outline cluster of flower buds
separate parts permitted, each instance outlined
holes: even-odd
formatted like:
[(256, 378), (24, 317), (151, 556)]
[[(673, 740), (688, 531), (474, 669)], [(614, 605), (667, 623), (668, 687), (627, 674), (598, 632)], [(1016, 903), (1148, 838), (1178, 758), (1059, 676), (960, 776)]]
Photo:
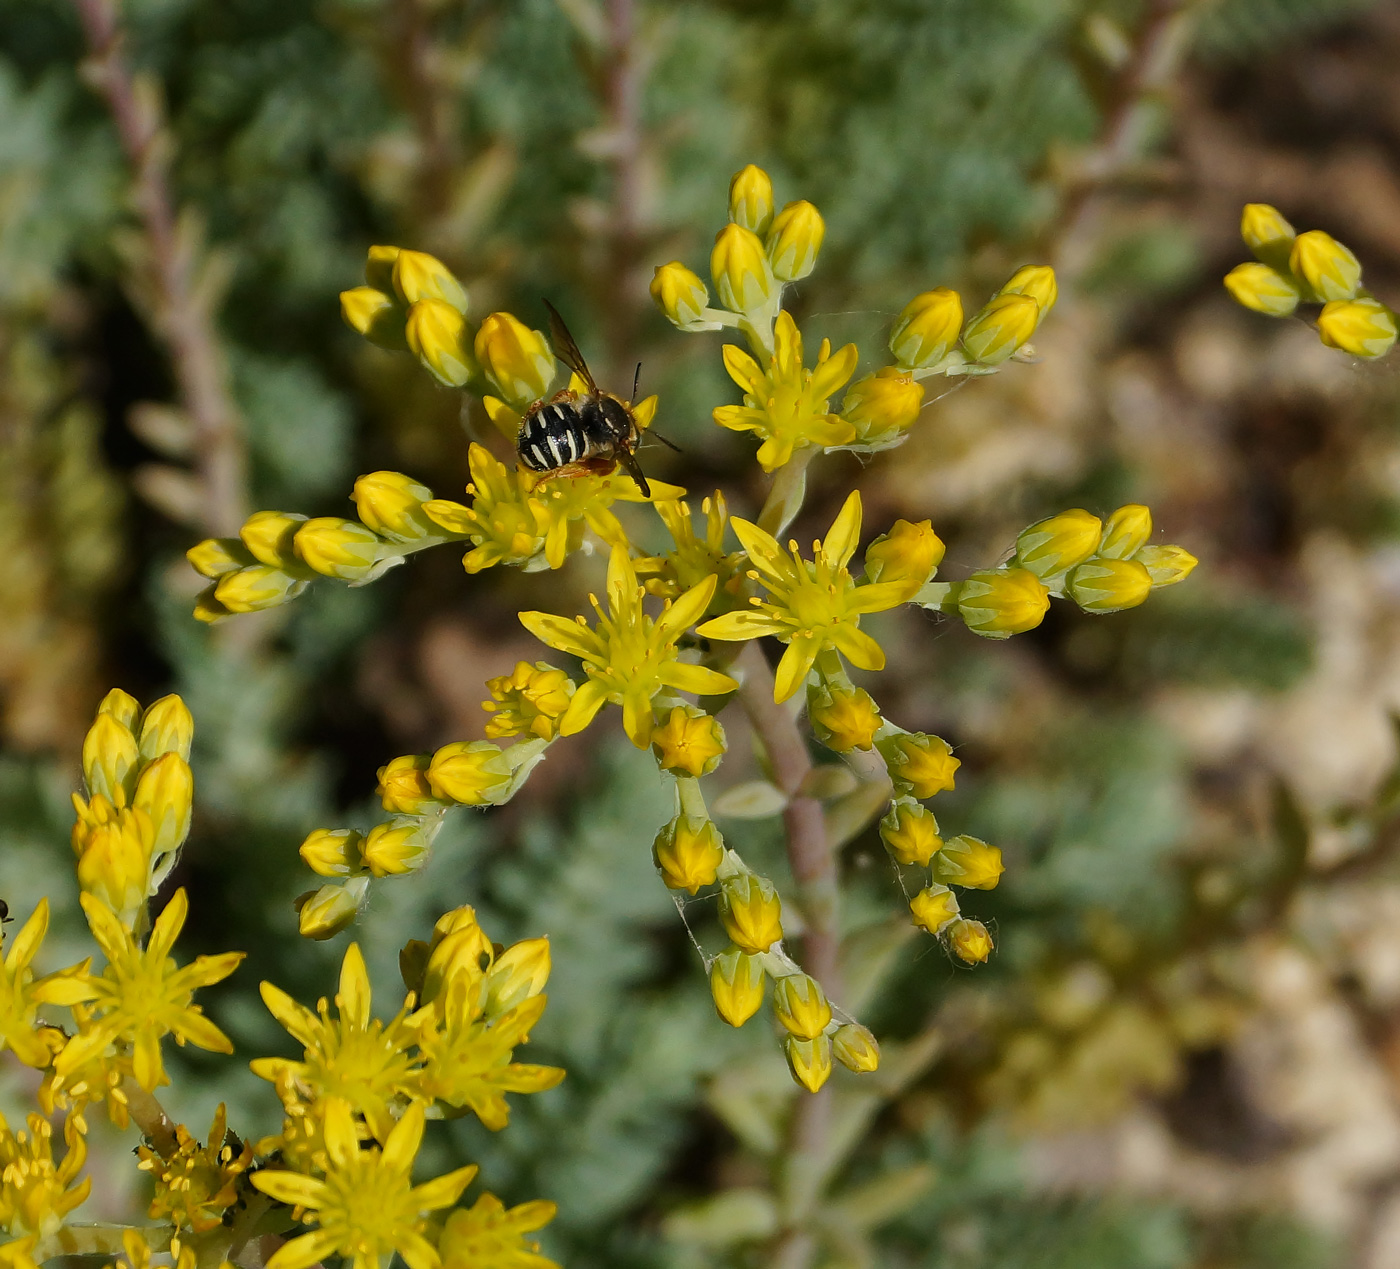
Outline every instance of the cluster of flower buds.
[(919, 598), (928, 607), (959, 615), (970, 630), (985, 637), (1000, 639), (1038, 627), (1049, 608), (1051, 598), (1069, 598), (1087, 613), (1104, 614), (1139, 606), (1155, 590), (1176, 584), (1188, 577), (1199, 561), (1183, 547), (1171, 544), (1151, 545), (1152, 521), (1150, 509), (1137, 503), (1118, 508), (1105, 521), (1082, 509), (1072, 509), (1033, 524), (1018, 535), (1014, 557), (998, 568), (978, 571), (962, 582), (927, 586)]
[(1397, 315), (1363, 289), (1361, 264), (1350, 249), (1321, 229), (1297, 233), (1275, 208), (1266, 204), (1246, 204), (1242, 216), (1240, 233), (1257, 260), (1234, 267), (1223, 281), (1239, 304), (1268, 316), (1285, 317), (1293, 314), (1300, 305), (1322, 305), (1314, 321), (1322, 343), (1360, 358), (1375, 359), (1389, 352), (1397, 340)]
[(82, 755), (86, 797), (74, 794), (77, 817), (72, 833), (80, 888), (106, 903), (129, 928), (175, 864), (190, 827), (194, 782), (188, 762), (193, 730), (192, 718), (180, 697), (170, 694), (143, 711), (136, 699), (115, 688), (104, 699), (84, 742)]

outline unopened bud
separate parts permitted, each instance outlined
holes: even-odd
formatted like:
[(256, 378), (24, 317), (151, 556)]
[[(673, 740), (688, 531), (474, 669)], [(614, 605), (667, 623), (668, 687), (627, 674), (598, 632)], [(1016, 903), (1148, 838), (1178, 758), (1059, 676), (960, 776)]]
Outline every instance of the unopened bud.
[(1120, 611), (1143, 603), (1153, 587), (1147, 568), (1134, 560), (1096, 559), (1079, 566), (1067, 578), (1067, 592), (1084, 611), (1099, 614)]
[(729, 189), (729, 217), (731, 221), (761, 236), (767, 232), (774, 216), (774, 202), (772, 182), (768, 174), (756, 165), (749, 164), (733, 176)]
[(383, 542), (372, 530), (359, 522), (335, 517), (318, 517), (305, 522), (296, 533), (293, 544), (297, 557), (308, 567), (320, 574), (345, 580), (357, 580), (365, 577), (375, 568)]
[(932, 529), (930, 520), (915, 523), (900, 519), (884, 534), (871, 543), (864, 555), (865, 576), (871, 582), (883, 585), (900, 585), (912, 597), (933, 577), (946, 552), (945, 545)]
[(720, 919), (730, 938), (741, 950), (756, 953), (764, 952), (782, 938), (781, 902), (771, 881), (754, 873), (745, 872), (725, 880), (722, 886), (719, 909)]
[(220, 578), (214, 589), (214, 597), (229, 613), (247, 613), (275, 607), (294, 599), (308, 584), (305, 579), (292, 576), (277, 567), (258, 565), (226, 574)]
[(418, 251), (399, 250), (393, 264), (393, 287), (404, 304), (411, 306), (424, 300), (436, 300), (444, 302), (463, 315), (467, 313), (468, 301), (465, 290), (443, 263), (430, 255)]
[(935, 883), (924, 888), (910, 902), (910, 909), (914, 925), (935, 936), (959, 916), (959, 907), (956, 897), (947, 886)]
[(701, 887), (715, 883), (718, 868), (724, 857), (723, 839), (711, 820), (696, 817), (681, 816), (672, 820), (658, 833), (653, 845), (653, 859), (667, 887), (674, 890), (685, 890), (694, 895)]
[(400, 247), (388, 245), (373, 245), (368, 249), (364, 273), (366, 283), (371, 287), (386, 293), (394, 292), (393, 274), (394, 265), (401, 251)]
[(295, 904), (298, 914), (300, 935), (319, 941), (333, 937), (351, 925), (358, 912), (359, 892), (352, 891), (340, 884), (327, 884), (319, 889), (299, 897)]
[(752, 231), (731, 223), (718, 233), (711, 255), (711, 272), (720, 303), (732, 312), (745, 313), (762, 308), (768, 301), (776, 285), (761, 239)]
[(299, 849), (300, 858), (313, 872), (326, 877), (344, 877), (360, 870), (362, 863), (360, 851), (361, 834), (352, 829), (316, 829), (308, 835)]
[(824, 220), (814, 205), (804, 199), (786, 205), (774, 218), (766, 236), (766, 247), (774, 276), (783, 282), (792, 282), (807, 276), (814, 268), (824, 239), (825, 227)]
[(405, 309), (391, 295), (370, 286), (362, 286), (340, 292), (341, 315), (349, 326), (373, 344), (391, 351), (404, 351), (408, 346), (405, 335)]
[(418, 817), (396, 817), (372, 828), (361, 845), (361, 855), (364, 866), (376, 877), (398, 876), (418, 871), (427, 864), (432, 835)]
[(1013, 567), (975, 572), (957, 588), (958, 611), (970, 630), (985, 637), (1001, 639), (1032, 629), (1041, 623), (1050, 605), (1049, 591), (1029, 569)]
[(499, 312), (488, 315), (477, 332), (474, 346), (476, 358), (485, 374), (504, 399), (514, 408), (523, 409), (546, 394), (555, 374), (555, 359), (543, 334), (524, 325), (510, 313)]
[(1057, 577), (1094, 554), (1099, 547), (1103, 527), (1100, 520), (1085, 510), (1075, 508), (1042, 520), (1028, 527), (1017, 537), (1015, 563), (1043, 580)]
[(1150, 540), (1152, 530), (1152, 516), (1149, 508), (1141, 504), (1127, 504), (1114, 511), (1105, 522), (1101, 541), (1097, 553), (1101, 558), (1116, 559), (1130, 559)]
[(888, 853), (900, 864), (926, 866), (943, 844), (935, 815), (917, 802), (899, 799), (880, 822), (879, 831)]
[(667, 319), (681, 330), (693, 332), (717, 329), (717, 324), (705, 318), (704, 313), (709, 304), (709, 292), (701, 278), (680, 262), (672, 262), (656, 268), (650, 287), (650, 292), (655, 302)]
[(541, 993), (546, 985), (551, 969), (549, 938), (537, 937), (516, 942), (497, 958), (485, 978), (484, 1012), (489, 1016), (497, 1015)]
[(178, 752), (166, 752), (147, 765), (141, 773), (132, 798), (132, 805), (149, 816), (152, 827), (152, 856), (159, 858), (177, 849), (185, 842), (190, 829), (193, 795), (193, 777), (188, 763)]
[(953, 951), (960, 959), (969, 964), (985, 963), (993, 949), (992, 938), (986, 926), (981, 921), (958, 919), (947, 929), (946, 934), (949, 944)]
[(407, 346), (423, 367), (444, 387), (463, 387), (477, 371), (471, 327), (464, 315), (444, 299), (426, 298), (414, 303), (409, 311), (405, 331)]
[(1373, 298), (1363, 297), (1355, 300), (1327, 303), (1316, 321), (1321, 342), (1357, 357), (1370, 359), (1383, 356), (1395, 345), (1397, 334), (1397, 315)]
[(798, 1038), (812, 1040), (823, 1034), (832, 1017), (831, 1008), (819, 983), (808, 975), (796, 974), (776, 979), (774, 994), (774, 1011), (783, 1027)]
[(712, 996), (718, 1015), (732, 1027), (740, 1027), (757, 1012), (763, 1001), (765, 975), (758, 957), (735, 947), (731, 947), (711, 961), (709, 976)]
[(155, 701), (143, 714), (139, 731), (139, 748), (143, 761), (149, 762), (166, 753), (177, 753), (182, 759), (189, 760), (194, 724), (190, 711), (180, 696), (172, 693)]
[(887, 367), (857, 381), (846, 390), (842, 405), (842, 417), (855, 428), (857, 444), (884, 445), (898, 439), (915, 423), (921, 410), (924, 394), (924, 387), (899, 367)]
[(1043, 320), (1056, 303), (1058, 292), (1056, 276), (1052, 267), (1031, 265), (1020, 268), (997, 293), (1003, 295), (1025, 295), (1036, 301), (1039, 309), (1039, 320)]
[(903, 732), (877, 742), (877, 747), (886, 761), (891, 776), (898, 786), (906, 786), (910, 795), (917, 799), (925, 799), (954, 787), (954, 773), (962, 762), (953, 756), (949, 744), (937, 735)]
[(205, 540), (186, 551), (186, 558), (197, 572), (207, 578), (216, 579), (231, 571), (254, 564), (257, 560), (238, 538), (218, 538)]
[(1305, 281), (1319, 300), (1325, 302), (1350, 300), (1356, 297), (1361, 281), (1361, 265), (1351, 250), (1324, 231), (1314, 230), (1299, 234), (1293, 243), (1289, 263), (1293, 274)]
[(651, 743), (658, 764), (662, 769), (677, 775), (696, 778), (713, 773), (727, 749), (725, 732), (718, 719), (692, 706), (674, 706), (665, 722), (652, 730)]
[(1166, 545), (1144, 547), (1133, 557), (1147, 569), (1154, 589), (1176, 584), (1189, 576), (1198, 563), (1197, 557), (1179, 545), (1165, 544)]
[(964, 313), (960, 295), (951, 289), (940, 287), (917, 296), (906, 305), (895, 322), (890, 335), (889, 348), (901, 367), (924, 368), (934, 365), (945, 357), (955, 346), (962, 326)]
[(453, 742), (440, 748), (434, 754), (428, 767), (428, 782), (437, 798), (465, 805), (481, 805), (491, 803), (509, 788), (512, 772), (508, 761), (499, 747), (486, 741)]
[(420, 754), (396, 757), (378, 770), (378, 792), (383, 808), (387, 811), (409, 815), (422, 815), (441, 809), (448, 805), (435, 796), (428, 780), (428, 770), (432, 755)]
[(880, 1056), (878, 1044), (874, 1036), (867, 1028), (856, 1023), (847, 1023), (836, 1030), (831, 1039), (833, 1057), (849, 1070), (858, 1073), (869, 1073), (878, 1069)]
[(259, 511), (248, 518), (240, 529), (240, 539), (259, 563), (291, 573), (300, 572), (300, 567), (293, 549), (293, 537), (307, 518), (303, 515), (273, 511)]
[(815, 1093), (825, 1084), (832, 1071), (832, 1046), (828, 1036), (822, 1035), (814, 1039), (802, 1039), (790, 1035), (785, 1044), (785, 1053), (792, 1074), (797, 1083), (810, 1092)]
[(413, 542), (434, 534), (437, 528), (423, 511), (423, 504), (433, 499), (432, 491), (401, 473), (389, 471), (377, 471), (359, 477), (355, 482), (353, 496), (360, 520), (373, 531), (396, 542)]
[(1301, 299), (1301, 292), (1291, 278), (1263, 263), (1249, 262), (1237, 266), (1226, 275), (1223, 281), (1233, 298), (1244, 307), (1268, 316), (1283, 317), (1293, 313)]
[(867, 751), (873, 748), (875, 736), (883, 724), (876, 702), (864, 689), (838, 686), (813, 685), (808, 690), (808, 712), (814, 735), (821, 744), (837, 753), (848, 753), (857, 749)]
[(1278, 270), (1286, 270), (1296, 232), (1276, 209), (1266, 203), (1245, 204), (1241, 220), (1241, 236), (1257, 259)]
[(936, 881), (948, 885), (987, 890), (994, 889), (1004, 869), (1000, 850), (979, 839), (963, 835), (947, 840), (934, 861), (933, 874)]
[(994, 297), (969, 323), (963, 335), (963, 346), (974, 361), (984, 365), (997, 365), (1007, 360), (1030, 339), (1039, 321), (1040, 309), (1033, 298), (1023, 295), (1002, 294)]
[(139, 760), (138, 742), (130, 729), (111, 713), (99, 712), (85, 737), (82, 752), (84, 779), (90, 797), (103, 796), (117, 808), (129, 805), (136, 783)]

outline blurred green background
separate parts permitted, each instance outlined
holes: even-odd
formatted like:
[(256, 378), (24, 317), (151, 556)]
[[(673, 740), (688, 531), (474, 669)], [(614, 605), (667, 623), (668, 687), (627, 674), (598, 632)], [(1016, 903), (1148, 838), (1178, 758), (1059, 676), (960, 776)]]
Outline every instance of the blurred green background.
[[(1363, 366), (1320, 346), (1310, 330), (1232, 308), (1218, 279), (1245, 254), (1236, 233), (1241, 204), (1261, 200), (1350, 244), (1382, 300), (1400, 294), (1400, 6), (1330, 0), (330, 0), (130, 0), (125, 54), (164, 108), (170, 186), (249, 455), (243, 506), (343, 515), (355, 475), (387, 466), (459, 497), (477, 409), (343, 327), (336, 303), (376, 241), (435, 251), (466, 281), (475, 315), (505, 307), (542, 326), (542, 296), (562, 309), (605, 383), (641, 371), (682, 454), (651, 457), (656, 475), (757, 508), (749, 442), (712, 426), (709, 409), (733, 399), (714, 336), (680, 336), (650, 308), (650, 268), (675, 256), (702, 265), (734, 169), (758, 161), (786, 199), (811, 198), (828, 217), (825, 253), (794, 301), (808, 335), (859, 340), (873, 369), (888, 321), (913, 292), (944, 283), (980, 298), (1022, 262), (1055, 262), (1063, 298), (1036, 342), (1042, 362), (975, 383), (925, 412), (908, 446), (861, 469), (849, 454), (820, 464), (799, 537), (820, 531), (857, 479), (872, 523), (932, 517), (953, 575), (994, 562), (1028, 521), (1065, 507), (1150, 503), (1161, 533), (1202, 557), (1191, 582), (1113, 620), (1057, 608), (1041, 630), (998, 645), (925, 615), (887, 618), (879, 699), (894, 719), (947, 736), (965, 762), (948, 816), (1005, 849), (1009, 872), (978, 911), (995, 919), (1000, 952), (975, 973), (954, 967), (930, 941), (909, 944), (868, 1019), (882, 1038), (928, 1041), (923, 1068), (887, 1098), (843, 1178), (854, 1233), (827, 1263), (972, 1269), (1378, 1269), (1400, 1263), (1400, 907), (1393, 710), (1400, 709), (1400, 383), (1393, 361)], [(291, 899), (311, 884), (295, 850), (309, 828), (369, 818), (376, 768), (392, 756), (482, 735), (481, 681), (539, 653), (513, 614), (583, 600), (593, 573), (464, 575), (453, 551), (430, 553), (363, 591), (319, 584), (293, 606), (210, 631), (188, 617), (196, 580), (181, 557), (217, 514), (150, 405), (177, 401), (179, 384), (131, 197), (132, 170), (89, 72), (76, 13), (60, 0), (4, 0), (0, 23), (0, 892), (19, 913), (47, 893), (55, 904), (54, 964), (80, 934), (67, 840), (81, 735), (105, 689), (184, 694), (196, 716), (196, 824), (176, 877), (194, 896), (186, 952), (246, 948), (250, 961), (208, 1004), (240, 1049), (231, 1060), (181, 1050), (171, 1110), (200, 1130), (221, 1096), (244, 1133), (274, 1131), (278, 1107), (245, 1060), (286, 1043), (255, 993), (267, 976), (306, 1001), (329, 992), (343, 945), (299, 941)], [(453, 825), (425, 875), (381, 887), (359, 927), (383, 1009), (398, 1008), (397, 948), (454, 903), (474, 902), (495, 939), (549, 934), (557, 964), (532, 1058), (569, 1068), (561, 1088), (518, 1104), (506, 1134), (454, 1123), (434, 1148), (475, 1159), (502, 1198), (558, 1201), (544, 1249), (569, 1267), (756, 1264), (741, 1234), (743, 1193), (764, 1181), (762, 1126), (750, 1110), (783, 1070), (762, 1028), (724, 1029), (647, 850), (666, 809), (654, 768), (616, 733), (605, 746), (559, 745), (515, 804)], [(852, 912), (870, 919), (893, 904), (873, 829), (845, 851)], [(97, 1215), (130, 1209), (128, 1141), (94, 1151)], [(725, 825), (758, 858), (778, 860), (772, 822)], [(0, 1109), (23, 1104), (26, 1074), (0, 1054)], [(881, 1178), (899, 1174), (913, 1189), (880, 1209)]]

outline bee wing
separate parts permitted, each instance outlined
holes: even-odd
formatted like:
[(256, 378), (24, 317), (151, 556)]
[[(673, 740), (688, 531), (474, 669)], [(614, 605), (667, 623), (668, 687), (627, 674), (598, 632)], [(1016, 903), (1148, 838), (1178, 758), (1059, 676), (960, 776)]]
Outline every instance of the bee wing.
[(557, 356), (584, 381), (590, 394), (596, 394), (598, 390), (595, 382), (577, 345), (560, 315), (548, 300), (543, 300), (548, 313), (551, 338)]

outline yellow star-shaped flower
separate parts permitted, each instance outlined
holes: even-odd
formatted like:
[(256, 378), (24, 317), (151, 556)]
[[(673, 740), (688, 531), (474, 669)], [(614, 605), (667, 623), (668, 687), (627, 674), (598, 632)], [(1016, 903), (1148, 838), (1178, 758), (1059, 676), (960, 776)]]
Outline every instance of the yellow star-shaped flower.
[(9, 941), (9, 949), (0, 964), (0, 1051), (9, 1048), (23, 1064), (36, 1068), (47, 1067), (56, 1049), (62, 1045), (62, 1033), (36, 1022), (36, 1010), (41, 1004), (73, 1005), (92, 999), (94, 994), (87, 977), (88, 962), (36, 979), (31, 964), (47, 932), (49, 915), (47, 898), (41, 900), (25, 923)]

